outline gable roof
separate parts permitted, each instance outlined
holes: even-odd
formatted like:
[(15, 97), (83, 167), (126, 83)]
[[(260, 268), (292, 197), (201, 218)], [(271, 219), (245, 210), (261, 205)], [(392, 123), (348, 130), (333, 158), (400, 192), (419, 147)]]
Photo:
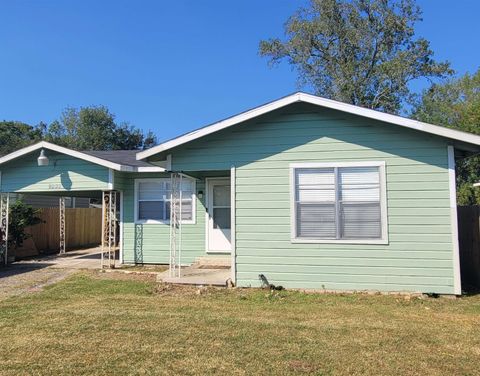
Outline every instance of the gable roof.
[(303, 102), (368, 118), (408, 128), (462, 142), (465, 143), (480, 146), (480, 136), (444, 127), (426, 123), (403, 117), (361, 107), (300, 92), (298, 92), (268, 103), (202, 128), (193, 131), (167, 141), (150, 149), (137, 153), (136, 158), (140, 160), (147, 158), (155, 154), (166, 151), (178, 146), (237, 124), (254, 118), (294, 103)]
[(131, 172), (153, 172), (155, 171), (162, 172), (166, 170), (164, 168), (152, 165), (147, 162), (136, 160), (135, 156), (137, 152), (136, 150), (128, 151), (78, 151), (64, 147), (51, 143), (45, 141), (41, 141), (33, 145), (28, 146), (6, 155), (0, 158), (0, 165), (12, 160), (40, 149), (46, 149), (54, 151), (96, 164), (113, 170)]

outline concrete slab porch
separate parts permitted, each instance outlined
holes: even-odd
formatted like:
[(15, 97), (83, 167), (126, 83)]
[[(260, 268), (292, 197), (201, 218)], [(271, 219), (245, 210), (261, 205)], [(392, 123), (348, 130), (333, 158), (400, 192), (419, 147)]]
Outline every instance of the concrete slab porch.
[(197, 265), (193, 265), (188, 267), (182, 267), (180, 278), (176, 277), (175, 278), (169, 277), (169, 272), (168, 270), (158, 275), (157, 281), (166, 283), (194, 285), (201, 286), (220, 286), (227, 287), (231, 278), (231, 273), (230, 268), (210, 268), (200, 267)]

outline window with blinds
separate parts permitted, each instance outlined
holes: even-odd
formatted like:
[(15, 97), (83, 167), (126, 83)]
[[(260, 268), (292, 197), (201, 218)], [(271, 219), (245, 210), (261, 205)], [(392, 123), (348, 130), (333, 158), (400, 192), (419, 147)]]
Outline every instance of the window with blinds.
[[(162, 178), (160, 179), (141, 179), (136, 181), (136, 222), (147, 223), (164, 222), (168, 222), (170, 218), (171, 186), (171, 180), (168, 178)], [(183, 178), (181, 193), (181, 199), (182, 221), (187, 222), (192, 222), (194, 218), (194, 190), (195, 182), (191, 179)]]
[(302, 239), (352, 240), (382, 239), (382, 209), (380, 166), (361, 166), (342, 166), (306, 168), (294, 168), (294, 193), (295, 237)]

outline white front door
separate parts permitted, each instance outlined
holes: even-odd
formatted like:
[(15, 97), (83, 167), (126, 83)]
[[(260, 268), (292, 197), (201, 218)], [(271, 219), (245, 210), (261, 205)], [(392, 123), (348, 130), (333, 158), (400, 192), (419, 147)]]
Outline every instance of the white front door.
[(230, 179), (208, 179), (207, 181), (208, 219), (207, 227), (208, 247), (207, 251), (216, 252), (231, 252), (231, 200)]

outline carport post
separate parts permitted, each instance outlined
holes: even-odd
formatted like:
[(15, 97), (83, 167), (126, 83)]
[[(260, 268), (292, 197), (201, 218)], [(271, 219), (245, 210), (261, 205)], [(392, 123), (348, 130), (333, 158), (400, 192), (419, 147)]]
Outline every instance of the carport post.
[(113, 269), (115, 266), (115, 246), (116, 224), (116, 213), (117, 195), (117, 191), (102, 191), (102, 229), (101, 264), (102, 269), (106, 266)]
[(59, 229), (60, 233), (59, 242), (59, 254), (65, 254), (66, 250), (66, 236), (65, 205), (65, 197), (60, 197), (59, 200)]
[(1, 237), (0, 242), (0, 255), (3, 255), (5, 266), (8, 262), (8, 235), (9, 213), (9, 193), (0, 193), (0, 233)]

